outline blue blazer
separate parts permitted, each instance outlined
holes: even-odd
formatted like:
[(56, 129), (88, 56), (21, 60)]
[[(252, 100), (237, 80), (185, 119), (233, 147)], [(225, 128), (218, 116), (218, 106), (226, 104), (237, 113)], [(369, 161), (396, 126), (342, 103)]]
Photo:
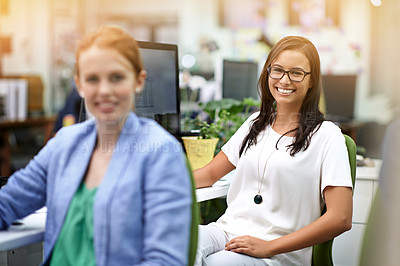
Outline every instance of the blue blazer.
[[(139, 118), (131, 112), (120, 135), (107, 171), (97, 191), (94, 202), (94, 246), (97, 265), (187, 265), (191, 215), (191, 185), (180, 143), (154, 121)], [(47, 264), (67, 213), (71, 201), (86, 172), (96, 141), (96, 122), (92, 120), (64, 128), (58, 132), (27, 166), (10, 177), (8, 183), (0, 191), (0, 229), (6, 228), (16, 219), (22, 218), (43, 206), (47, 206), (47, 215), (44, 246), (44, 257)]]

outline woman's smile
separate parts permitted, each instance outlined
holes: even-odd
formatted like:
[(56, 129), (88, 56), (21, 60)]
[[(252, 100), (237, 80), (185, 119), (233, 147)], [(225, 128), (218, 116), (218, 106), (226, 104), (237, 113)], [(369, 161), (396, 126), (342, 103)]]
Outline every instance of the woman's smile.
[(107, 113), (112, 113), (114, 110), (116, 106), (116, 103), (108, 101), (103, 101), (105, 102), (100, 102), (96, 103), (96, 107), (98, 108), (100, 112)]
[(277, 92), (281, 95), (285, 96), (286, 95), (290, 95), (296, 91), (295, 89), (286, 88), (276, 87)]

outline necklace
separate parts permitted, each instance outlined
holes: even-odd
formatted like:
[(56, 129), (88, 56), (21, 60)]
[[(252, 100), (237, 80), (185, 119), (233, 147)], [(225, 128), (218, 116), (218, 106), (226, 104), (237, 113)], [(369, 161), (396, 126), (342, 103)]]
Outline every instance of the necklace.
[(260, 177), (260, 173), (259, 169), (260, 163), (260, 158), (265, 145), (272, 129), (272, 126), (274, 125), (271, 125), (270, 131), (269, 131), (266, 139), (261, 149), (258, 160), (258, 173), (257, 171), (258, 177), (258, 191), (254, 198), (254, 202), (259, 205), (262, 201), (261, 190), (265, 174), (266, 168), (267, 165), (269, 160), (272, 155), (277, 149), (276, 147), (272, 152), (271, 152), (267, 158), (266, 162), (264, 166), (262, 174), (261, 181), (259, 181)]

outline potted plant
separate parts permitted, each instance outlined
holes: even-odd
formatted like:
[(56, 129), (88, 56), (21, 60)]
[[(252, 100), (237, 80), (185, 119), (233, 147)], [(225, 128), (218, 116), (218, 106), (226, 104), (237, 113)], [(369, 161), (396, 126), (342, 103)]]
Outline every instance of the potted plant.
[(219, 134), (220, 139), (217, 145), (216, 152), (217, 154), (220, 149), (231, 137), (250, 115), (253, 111), (258, 110), (260, 105), (260, 101), (250, 97), (244, 99), (241, 101), (235, 99), (225, 98), (220, 100), (216, 100), (210, 101), (204, 104), (202, 103), (199, 104), (200, 108), (212, 119), (219, 116), (225, 112), (226, 114), (224, 120), (223, 126)]
[(204, 166), (213, 159), (215, 152), (216, 147), (219, 140), (219, 135), (223, 127), (225, 121), (229, 114), (228, 112), (224, 111), (220, 115), (215, 123), (209, 123), (205, 121), (200, 122), (200, 135), (197, 137), (182, 137), (183, 142), (186, 150), (189, 161), (193, 170), (200, 168)]
[(192, 125), (197, 125), (197, 128), (200, 128), (200, 137), (182, 137), (189, 160), (193, 169), (199, 168), (207, 164), (214, 156), (236, 131), (248, 117), (253, 109), (259, 107), (260, 103), (259, 101), (252, 98), (246, 98), (242, 101), (226, 98), (225, 99), (209, 101), (206, 104), (200, 103), (199, 107), (207, 114), (211, 121), (217, 121), (213, 123), (210, 123), (196, 119), (189, 121)]

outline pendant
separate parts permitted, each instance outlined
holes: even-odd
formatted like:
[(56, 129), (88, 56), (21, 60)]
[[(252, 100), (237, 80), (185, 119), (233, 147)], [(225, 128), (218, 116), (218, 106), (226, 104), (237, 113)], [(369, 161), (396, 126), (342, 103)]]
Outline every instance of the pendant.
[(259, 194), (258, 194), (254, 197), (254, 201), (256, 204), (260, 204), (262, 201), (262, 196)]

